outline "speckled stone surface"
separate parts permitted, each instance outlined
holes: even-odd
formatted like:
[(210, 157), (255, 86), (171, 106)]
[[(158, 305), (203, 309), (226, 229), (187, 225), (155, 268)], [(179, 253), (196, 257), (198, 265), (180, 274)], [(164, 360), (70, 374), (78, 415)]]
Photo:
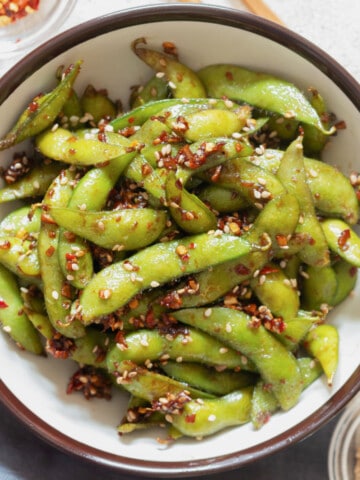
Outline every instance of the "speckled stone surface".
[[(60, 480), (99, 480), (130, 480), (132, 477), (101, 468), (61, 452), (50, 446), (35, 436), (15, 418), (0, 404), (0, 480), (41, 480), (45, 479)], [(316, 44), (335, 59), (360, 82), (359, 50), (360, 46), (360, 0), (267, 0), (267, 3), (289, 28)], [(209, 480), (219, 480), (225, 478), (229, 480), (267, 480), (271, 479), (284, 480), (324, 480), (328, 479), (327, 466), (327, 453), (332, 432), (338, 419), (336, 418), (311, 437), (302, 442), (272, 456), (238, 470), (224, 474), (205, 476)], [(66, 29), (88, 19), (121, 9), (147, 4), (164, 3), (163, 1), (125, 0), (78, 0), (71, 16), (60, 29)], [(240, 0), (208, 0), (207, 3), (246, 9)], [(0, 75), (5, 73), (21, 56), (15, 56), (8, 60), (0, 60)]]

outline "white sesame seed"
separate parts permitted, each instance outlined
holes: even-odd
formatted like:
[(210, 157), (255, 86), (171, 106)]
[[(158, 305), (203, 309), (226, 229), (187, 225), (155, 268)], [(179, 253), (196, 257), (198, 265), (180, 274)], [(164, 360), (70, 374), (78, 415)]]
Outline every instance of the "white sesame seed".
[(53, 292), (52, 290), (52, 295), (51, 293), (53, 299), (58, 300), (59, 298), (59, 294), (58, 292), (54, 290)]
[(8, 324), (7, 326), (4, 326), (3, 329), (5, 332), (10, 333), (11, 332), (11, 328)]
[(204, 316), (208, 318), (209, 317), (210, 317), (212, 313), (212, 309), (211, 308), (207, 308), (204, 312)]
[(208, 417), (208, 421), (212, 422), (216, 421), (216, 416), (214, 414), (210, 414)]

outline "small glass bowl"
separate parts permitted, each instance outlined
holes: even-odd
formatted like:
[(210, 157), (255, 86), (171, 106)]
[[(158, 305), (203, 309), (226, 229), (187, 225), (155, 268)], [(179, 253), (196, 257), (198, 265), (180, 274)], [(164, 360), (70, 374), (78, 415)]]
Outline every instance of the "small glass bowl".
[(328, 457), (328, 468), (330, 480), (356, 480), (360, 477), (355, 477), (355, 470), (356, 462), (360, 462), (356, 457), (357, 450), (360, 451), (360, 395), (357, 395), (346, 408), (339, 420), (331, 438)]
[(54, 35), (70, 14), (75, 4), (75, 0), (40, 0), (38, 9), (22, 18), (6, 26), (0, 27), (0, 58), (6, 58), (30, 48), (47, 40)]

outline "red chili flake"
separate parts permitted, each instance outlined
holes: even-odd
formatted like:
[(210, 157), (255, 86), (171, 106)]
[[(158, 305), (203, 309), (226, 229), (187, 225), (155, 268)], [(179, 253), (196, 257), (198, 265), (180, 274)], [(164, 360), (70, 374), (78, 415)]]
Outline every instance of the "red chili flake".
[(286, 236), (282, 234), (278, 234), (277, 236), (276, 234), (276, 241), (279, 247), (286, 247), (288, 243), (287, 238)]
[(338, 239), (338, 244), (341, 250), (345, 250), (348, 248), (347, 241), (349, 240), (350, 236), (350, 229), (344, 229), (341, 233)]
[(72, 298), (72, 293), (70, 284), (66, 283), (64, 283), (61, 288), (61, 295), (66, 298)]
[(344, 121), (340, 121), (336, 123), (335, 126), (337, 130), (343, 130), (347, 128), (346, 122)]
[(51, 257), (54, 253), (55, 252), (55, 248), (54, 246), (50, 246), (46, 251), (45, 253), (47, 257)]
[(190, 415), (186, 415), (185, 420), (186, 423), (195, 423), (196, 418), (196, 414), (188, 414)]
[(135, 122), (135, 117), (129, 117), (128, 119), (128, 123), (131, 124)]
[(259, 275), (267, 275), (271, 273), (275, 273), (279, 271), (280, 270), (276, 267), (270, 266), (265, 266), (260, 270)]
[(28, 106), (28, 110), (33, 113), (34, 112), (36, 112), (38, 110), (39, 106), (38, 102), (34, 101), (32, 101)]
[(11, 242), (7, 240), (5, 241), (3, 241), (0, 245), (0, 249), (5, 250), (9, 250), (11, 247)]
[(178, 54), (176, 45), (172, 42), (168, 41), (164, 41), (162, 45), (164, 53), (171, 55), (176, 57)]
[(0, 309), (3, 309), (8, 308), (9, 305), (3, 300), (1, 298), (0, 303)]
[(228, 70), (225, 74), (226, 79), (230, 81), (234, 80), (233, 79), (233, 73), (229, 71)]
[(234, 269), (237, 274), (240, 275), (249, 275), (250, 273), (250, 269), (244, 265), (242, 264), (238, 264)]
[(352, 278), (353, 277), (357, 274), (358, 268), (354, 266), (352, 266), (349, 270), (349, 274)]

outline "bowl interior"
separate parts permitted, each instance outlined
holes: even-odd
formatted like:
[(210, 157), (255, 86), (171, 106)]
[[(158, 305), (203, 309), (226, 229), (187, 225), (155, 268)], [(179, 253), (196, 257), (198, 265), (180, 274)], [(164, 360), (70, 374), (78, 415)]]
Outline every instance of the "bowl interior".
[[(31, 97), (54, 86), (56, 68), (82, 58), (84, 62), (76, 87), (80, 93), (89, 82), (98, 88), (107, 88), (111, 97), (127, 103), (131, 86), (148, 80), (153, 73), (132, 54), (130, 44), (134, 39), (145, 36), (151, 46), (159, 47), (164, 40), (175, 42), (179, 50), (181, 61), (195, 69), (214, 63), (234, 63), (260, 71), (267, 71), (293, 82), (304, 90), (311, 86), (316, 87), (328, 101), (329, 109), (346, 122), (347, 128), (331, 141), (324, 157), (327, 162), (338, 166), (346, 173), (359, 169), (360, 137), (359, 133), (360, 115), (348, 92), (344, 93), (337, 83), (357, 87), (339, 67), (319, 51), (286, 30), (246, 14), (213, 8), (187, 7), (183, 9), (166, 7), (160, 13), (159, 6), (154, 9), (137, 9), (90, 22), (69, 33), (63, 34), (26, 58), (2, 79), (3, 95), (10, 92), (0, 107), (0, 135), (6, 133)], [(286, 413), (278, 413), (259, 431), (254, 431), (250, 424), (227, 430), (203, 441), (181, 440), (169, 446), (159, 443), (156, 437), (165, 437), (165, 431), (149, 431), (118, 437), (116, 427), (125, 410), (127, 399), (126, 395), (116, 394), (111, 402), (101, 400), (87, 401), (76, 395), (67, 396), (65, 392), (68, 378), (76, 369), (72, 362), (38, 358), (19, 351), (4, 335), (0, 336), (0, 372), (2, 383), (0, 391), (7, 404), (39, 433), (58, 446), (99, 462), (137, 473), (174, 476), (208, 472), (236, 466), (272, 452), (304, 437), (337, 412), (354, 393), (359, 382), (358, 354), (360, 347), (360, 326), (357, 316), (360, 306), (359, 285), (354, 294), (331, 313), (331, 321), (338, 327), (340, 335), (340, 363), (333, 387), (329, 389), (321, 378), (304, 392), (298, 405)], [(11, 152), (1, 152), (0, 157), (5, 160), (10, 158)]]

